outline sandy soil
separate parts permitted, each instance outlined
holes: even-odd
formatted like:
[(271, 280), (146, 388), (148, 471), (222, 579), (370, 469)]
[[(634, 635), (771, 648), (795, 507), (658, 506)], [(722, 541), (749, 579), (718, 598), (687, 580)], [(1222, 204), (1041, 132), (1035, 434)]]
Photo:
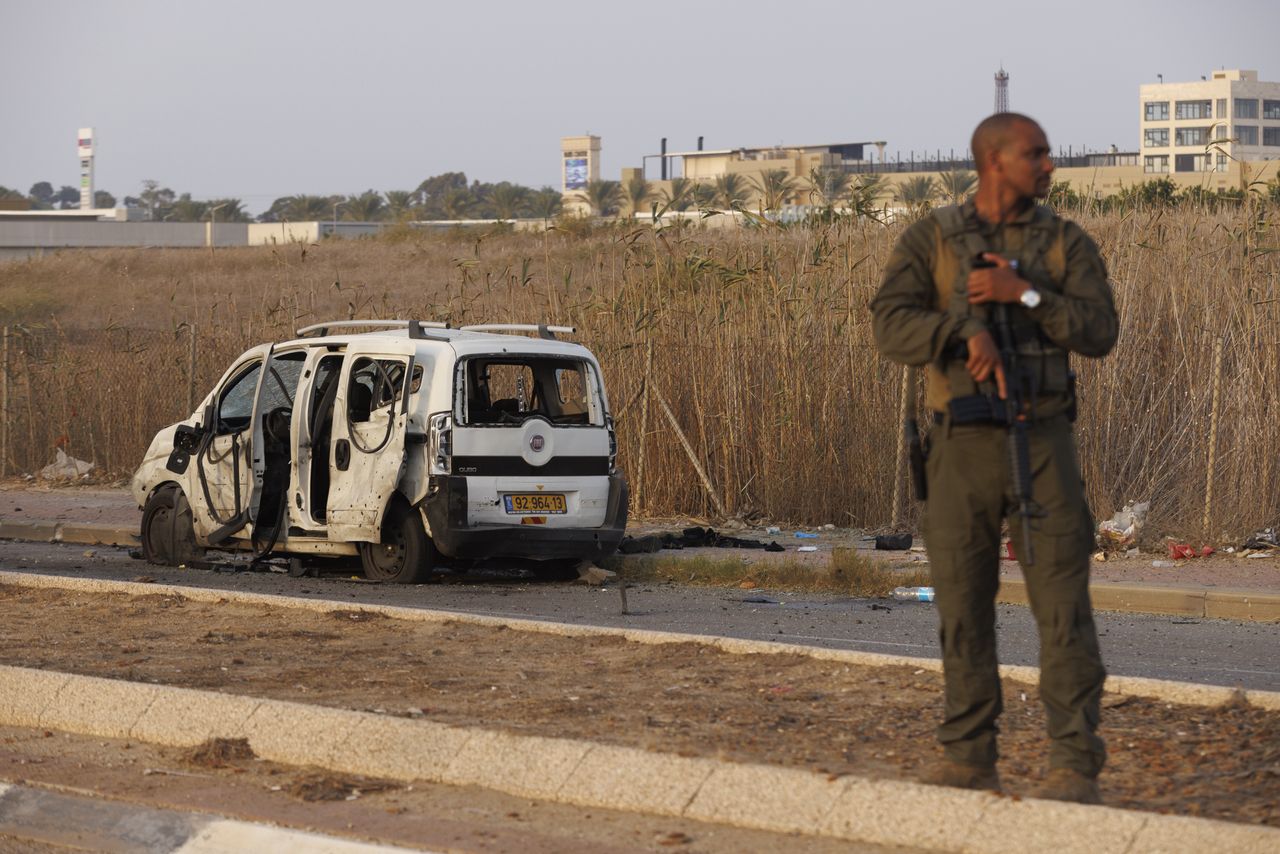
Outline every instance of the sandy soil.
[[(588, 810), (507, 795), (473, 787), (452, 787), (422, 782), (408, 785), (262, 761), (250, 756), (214, 762), (195, 760), (194, 752), (114, 739), (91, 738), (46, 730), (0, 727), (0, 779), (154, 808), (204, 812), (361, 840), (444, 851), (508, 852), (515, 854), (580, 854), (675, 851), (732, 854), (743, 851), (796, 851), (814, 854), (883, 852), (884, 848), (744, 830), (684, 820), (597, 809)], [(7, 838), (0, 824), (0, 853), (82, 850), (78, 846), (42, 845), (27, 838)], [(57, 816), (44, 816), (45, 832), (56, 836)]]
[[(693, 643), (653, 647), (612, 638), (572, 639), (455, 623), (429, 624), (395, 620), (356, 610), (322, 614), (228, 603), (204, 604), (166, 595), (132, 597), (0, 586), (0, 661), (7, 664), (275, 698), (531, 734), (583, 738), (661, 751), (797, 767), (835, 774), (912, 780), (937, 753), (932, 731), (940, 711), (941, 678), (922, 669), (857, 667), (790, 655), (728, 655)], [(1109, 694), (1105, 703), (1103, 732), (1112, 756), (1101, 782), (1105, 801), (1115, 806), (1280, 826), (1280, 715), (1242, 705), (1210, 709)], [(1045, 770), (1044, 716), (1034, 686), (1007, 683), (1001, 772), (1009, 794), (1023, 795)]]

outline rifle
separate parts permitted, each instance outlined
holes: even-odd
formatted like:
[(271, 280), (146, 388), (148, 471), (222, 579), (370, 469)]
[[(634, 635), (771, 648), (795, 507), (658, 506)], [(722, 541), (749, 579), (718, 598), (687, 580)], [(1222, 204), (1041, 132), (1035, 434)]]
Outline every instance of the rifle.
[[(1008, 428), (1008, 448), (1017, 512), (1022, 519), (1023, 547), (1017, 554), (1023, 566), (1033, 566), (1035, 561), (1030, 529), (1033, 519), (1045, 515), (1033, 499), (1032, 480), (1029, 447), (1029, 420), (1037, 394), (1036, 379), (1033, 373), (1020, 364), (1015, 337), (1010, 319), (1010, 307), (1004, 303), (996, 303), (992, 309), (998, 348), (1006, 379), (1007, 397), (1001, 403), (1004, 411), (1000, 420)], [(979, 255), (973, 262), (974, 268), (996, 266)]]

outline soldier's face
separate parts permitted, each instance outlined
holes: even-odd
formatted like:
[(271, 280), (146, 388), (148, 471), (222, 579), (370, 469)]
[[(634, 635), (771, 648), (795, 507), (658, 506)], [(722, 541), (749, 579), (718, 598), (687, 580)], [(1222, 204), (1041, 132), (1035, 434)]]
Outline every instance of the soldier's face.
[(1005, 184), (1023, 198), (1045, 198), (1049, 192), (1054, 167), (1046, 135), (1038, 125), (1018, 121), (1010, 130), (1007, 144), (1001, 148), (997, 156)]

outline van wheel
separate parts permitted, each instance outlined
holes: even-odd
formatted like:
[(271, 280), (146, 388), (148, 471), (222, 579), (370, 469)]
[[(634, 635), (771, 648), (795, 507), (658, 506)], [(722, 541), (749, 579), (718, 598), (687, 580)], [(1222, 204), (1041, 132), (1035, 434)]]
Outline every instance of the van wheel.
[(426, 580), (438, 558), (434, 545), (427, 536), (419, 513), (402, 500), (392, 501), (384, 517), (382, 543), (361, 543), (359, 549), (365, 577), (374, 581), (409, 584)]
[(159, 489), (153, 493), (145, 505), (141, 525), (140, 536), (144, 558), (150, 563), (159, 565), (178, 566), (189, 562), (202, 554), (203, 550), (196, 545), (191, 508), (183, 492), (176, 485)]

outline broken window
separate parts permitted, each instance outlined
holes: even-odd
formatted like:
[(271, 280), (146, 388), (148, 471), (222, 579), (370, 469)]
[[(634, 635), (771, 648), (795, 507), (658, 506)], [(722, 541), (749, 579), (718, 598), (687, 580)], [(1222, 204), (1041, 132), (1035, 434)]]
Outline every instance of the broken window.
[(518, 357), (504, 356), (495, 358), (474, 358), (464, 362), (465, 402), (462, 423), (476, 425), (511, 425), (521, 423), (530, 417), (539, 416), (556, 425), (586, 425), (603, 423), (590, 393), (592, 376), (589, 366), (584, 361), (561, 357)]
[[(372, 413), (390, 405), (401, 398), (406, 368), (405, 362), (394, 359), (376, 359), (362, 356), (353, 363), (347, 396), (348, 420), (354, 423), (368, 421)], [(423, 372), (422, 365), (415, 365), (410, 390), (412, 394), (420, 388)]]

